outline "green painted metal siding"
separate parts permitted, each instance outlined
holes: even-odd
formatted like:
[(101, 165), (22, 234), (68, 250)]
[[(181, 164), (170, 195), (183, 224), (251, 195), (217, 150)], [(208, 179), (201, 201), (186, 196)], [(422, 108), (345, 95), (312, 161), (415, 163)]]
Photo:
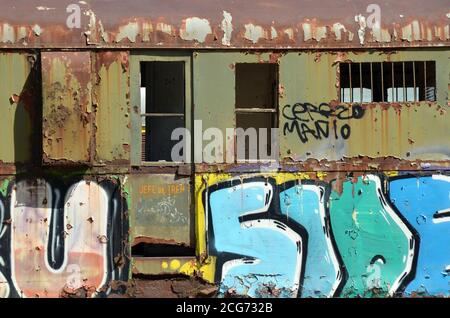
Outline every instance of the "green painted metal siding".
[(35, 55), (23, 53), (8, 53), (2, 52), (0, 55), (0, 105), (2, 113), (0, 117), (0, 162), (7, 163), (20, 163), (29, 162), (32, 157), (32, 135), (36, 127), (33, 127), (33, 120), (34, 108), (39, 106), (38, 101), (39, 95), (34, 95), (33, 87), (34, 83), (32, 68), (32, 62), (36, 59)]

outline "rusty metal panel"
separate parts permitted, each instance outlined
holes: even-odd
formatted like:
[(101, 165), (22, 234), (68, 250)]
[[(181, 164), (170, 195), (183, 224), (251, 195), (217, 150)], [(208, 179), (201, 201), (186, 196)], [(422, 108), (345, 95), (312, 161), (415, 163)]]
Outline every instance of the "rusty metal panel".
[(95, 54), (95, 75), (98, 77), (94, 89), (93, 102), (95, 106), (95, 137), (96, 147), (95, 162), (101, 164), (127, 164), (130, 160), (131, 129), (130, 116), (130, 97), (129, 56), (128, 52), (100, 52)]
[(92, 109), (91, 90), (92, 86), (91, 77), (91, 61), (89, 52), (42, 52), (42, 58), (43, 116), (43, 162), (47, 164), (56, 162), (63, 163), (91, 163), (92, 143), (93, 143), (92, 132)]
[[(283, 159), (297, 161), (310, 159), (321, 160), (340, 160), (344, 158), (355, 158), (360, 156), (372, 158), (379, 158), (392, 157), (407, 160), (449, 160), (450, 156), (449, 123), (449, 114), (436, 105), (432, 106), (426, 103), (414, 105), (406, 105), (402, 107), (384, 106), (380, 104), (375, 104), (368, 106), (352, 106), (336, 104), (338, 109), (361, 116), (336, 121), (336, 127), (333, 121), (319, 114), (313, 114), (312, 122), (292, 131), (288, 129), (284, 131), (285, 135), (281, 143), (282, 147), (281, 154)], [(314, 123), (323, 119), (330, 131), (330, 136), (313, 137), (315, 129)], [(295, 127), (303, 117), (295, 119), (292, 115), (293, 107), (286, 109), (285, 127)], [(300, 111), (300, 107), (293, 111)]]
[[(403, 169), (419, 169), (424, 161), (444, 161), (450, 159), (450, 129), (448, 125), (450, 115), (447, 96), (448, 70), (448, 60), (445, 51), (421, 52), (416, 51), (383, 53), (374, 55), (367, 52), (353, 53), (325, 53), (301, 52), (252, 54), (213, 52), (194, 52), (194, 81), (195, 119), (201, 119), (204, 130), (210, 127), (218, 127), (226, 135), (226, 128), (233, 128), (235, 124), (234, 108), (235, 104), (235, 79), (234, 64), (243, 62), (264, 63), (271, 62), (280, 64), (278, 101), (279, 107), (279, 125), (280, 159), (286, 163), (304, 163), (308, 160), (313, 160), (302, 168), (317, 170), (342, 169), (334, 163), (353, 158), (359, 160), (350, 160), (345, 169), (378, 168), (386, 164), (385, 168), (396, 167), (399, 159), (409, 161)], [(437, 102), (371, 103), (356, 105), (339, 103), (339, 94), (338, 65), (340, 61), (369, 62), (398, 61), (436, 61)], [(325, 117), (312, 109), (318, 109), (320, 105), (334, 109), (335, 114), (342, 111), (353, 115), (334, 121), (338, 116)], [(224, 144), (224, 163), (226, 158), (225, 154), (234, 148), (233, 140), (227, 140)], [(317, 133), (315, 123), (319, 122), (327, 127), (328, 135)], [(324, 166), (319, 163), (324, 160), (328, 162)], [(215, 116), (219, 111), (222, 116)]]
[[(258, 54), (246, 54), (238, 52), (195, 52), (193, 61), (194, 65), (194, 120), (201, 120), (203, 130), (214, 127), (221, 130), (224, 138), (223, 144), (225, 148), (222, 150), (223, 162), (225, 162), (227, 157), (227, 152), (234, 147), (234, 139), (226, 139), (226, 128), (234, 128), (235, 124), (235, 63), (260, 63), (274, 61), (278, 58), (277, 54), (264, 53)], [(202, 147), (205, 147), (209, 142), (203, 141)]]
[[(389, 157), (412, 161), (417, 160), (450, 160), (450, 128), (448, 124), (450, 120), (449, 108), (447, 104), (448, 62), (448, 55), (444, 52), (401, 51), (388, 54), (373, 54), (362, 52), (358, 54), (346, 53), (335, 54), (331, 53), (288, 53), (280, 59), (280, 84), (283, 88), (283, 93), (280, 97), (280, 138), (281, 158), (291, 162), (310, 159), (319, 160), (341, 160), (345, 158), (357, 158), (361, 156), (371, 158), (384, 158)], [(339, 88), (338, 65), (340, 61), (365, 62), (425, 61), (436, 60), (436, 75), (437, 95), (436, 102), (414, 102), (345, 104), (339, 102)], [(325, 116), (319, 112), (315, 112), (319, 107), (332, 109), (331, 116)], [(330, 131), (327, 137), (319, 132), (316, 123), (323, 123), (322, 129)], [(337, 114), (342, 112), (343, 116)]]
[(38, 95), (35, 90), (37, 81), (33, 67), (36, 60), (36, 56), (31, 54), (17, 53), (0, 53), (0, 105), (2, 114), (0, 118), (0, 125), (1, 129), (0, 138), (0, 162), (7, 163), (20, 163), (29, 162), (32, 157), (33, 148), (35, 144), (32, 139), (34, 119), (37, 114), (39, 100)]
[(71, 47), (84, 48), (89, 47), (154, 48), (159, 47), (186, 48), (346, 48), (439, 46), (450, 45), (449, 13), (447, 1), (437, 0), (424, 1), (418, 0), (379, 0), (374, 5), (372, 0), (353, 0), (344, 2), (331, 0), (316, 2), (307, 0), (251, 1), (230, 2), (225, 0), (203, 1), (196, 0), (182, 1), (137, 0), (131, 5), (120, 0), (75, 2), (71, 0), (47, 0), (44, 4), (36, 0), (3, 0), (0, 15), (0, 47)]
[(174, 175), (162, 174), (144, 174), (140, 175), (128, 175), (126, 187), (130, 188), (131, 206), (132, 242), (136, 243), (163, 244), (172, 244), (192, 246), (192, 230), (191, 226), (193, 222), (191, 218), (191, 191), (189, 178), (178, 178)]

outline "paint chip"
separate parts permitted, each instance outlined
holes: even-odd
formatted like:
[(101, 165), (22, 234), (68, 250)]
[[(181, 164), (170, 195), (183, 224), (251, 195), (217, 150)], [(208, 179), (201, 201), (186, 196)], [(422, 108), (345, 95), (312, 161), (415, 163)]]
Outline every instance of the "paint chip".
[(192, 17), (194, 18), (189, 18), (184, 20), (182, 26), (180, 30), (180, 37), (184, 40), (191, 41), (193, 40), (201, 43), (205, 42), (206, 38), (209, 34), (212, 34), (212, 30), (209, 21), (206, 19), (201, 19), (197, 17)]
[(261, 26), (255, 25), (254, 25), (250, 23), (245, 25), (245, 31), (244, 38), (251, 41), (254, 44), (258, 43), (259, 40), (264, 37), (264, 30)]
[(355, 22), (357, 22), (359, 26), (358, 33), (358, 35), (360, 42), (361, 45), (364, 45), (365, 39), (365, 30), (367, 26), (366, 22), (366, 18), (362, 15), (360, 14), (356, 16), (355, 17)]
[(36, 36), (40, 36), (42, 33), (42, 29), (39, 25), (35, 24), (37, 25), (34, 25), (32, 29), (34, 33)]
[(222, 44), (228, 46), (232, 45), (231, 44), (231, 38), (233, 30), (232, 19), (232, 17), (230, 13), (226, 11), (223, 11), (223, 19), (221, 23), (221, 28), (224, 33), (223, 37), (222, 38)]
[(118, 43), (125, 39), (125, 38), (129, 40), (129, 41), (133, 43), (136, 42), (136, 39), (139, 32), (139, 27), (137, 22), (131, 22), (124, 26), (119, 27), (119, 32), (116, 37), (115, 42)]
[(20, 98), (20, 96), (16, 94), (13, 94), (10, 98), (9, 100), (11, 105), (13, 104), (17, 104), (19, 102)]
[(47, 11), (54, 10), (57, 8), (51, 7), (39, 6), (35, 8), (39, 11)]
[(333, 31), (335, 35), (337, 41), (343, 40), (342, 39), (342, 32), (347, 32), (347, 31), (344, 25), (340, 23), (337, 23), (333, 24)]
[(108, 238), (104, 235), (100, 235), (102, 236), (98, 236), (98, 239), (100, 243), (105, 244), (108, 242)]

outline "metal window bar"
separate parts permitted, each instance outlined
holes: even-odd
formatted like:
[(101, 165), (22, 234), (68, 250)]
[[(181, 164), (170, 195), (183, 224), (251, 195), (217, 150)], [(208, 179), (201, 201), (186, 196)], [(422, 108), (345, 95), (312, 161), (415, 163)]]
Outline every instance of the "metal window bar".
[(395, 86), (395, 81), (394, 66), (394, 62), (392, 62), (391, 65), (391, 77), (392, 83), (391, 81), (392, 89), (392, 102), (397, 102), (397, 96)]
[(352, 80), (351, 67), (351, 63), (348, 63), (349, 74), (350, 86), (350, 103), (354, 102), (353, 101), (353, 95)]
[(382, 93), (382, 102), (385, 102), (385, 98), (384, 83), (384, 62), (383, 62), (381, 63), (380, 64), (381, 79)]
[(375, 101), (374, 100), (374, 95), (373, 78), (373, 64), (374, 63), (370, 62), (370, 73), (371, 89), (371, 102)]
[[(374, 102), (374, 87), (375, 83), (374, 74), (374, 64), (380, 67), (381, 87), (381, 102), (400, 102), (399, 91), (403, 90), (402, 98), (402, 102), (410, 101), (410, 98), (407, 87), (406, 68), (406, 63), (412, 63), (413, 83), (413, 101), (417, 102), (421, 100), (420, 90), (417, 92), (418, 85), (416, 73), (418, 63), (423, 63), (423, 85), (424, 89), (423, 94), (423, 100), (436, 100), (434, 87), (428, 87), (427, 76), (428, 76), (427, 61), (419, 62), (415, 61), (407, 62), (403, 61), (401, 62), (370, 62), (370, 76), (371, 102)], [(385, 63), (391, 63), (391, 83), (390, 87), (392, 91), (391, 101), (388, 100), (385, 89), (386, 88), (384, 67)], [(351, 103), (355, 102), (353, 89), (352, 72), (352, 64), (356, 64), (354, 63), (342, 63), (341, 66), (345, 67), (345, 64), (347, 64), (348, 69), (349, 87), (350, 91), (349, 102)], [(236, 112), (245, 113), (276, 113), (276, 109), (242, 108), (236, 110)], [(363, 89), (363, 80), (362, 63), (358, 63), (359, 68), (360, 92), (360, 102), (364, 102)], [(346, 98), (345, 94), (346, 84), (344, 82), (340, 89), (340, 98), (343, 103)], [(397, 86), (396, 77), (402, 79), (402, 84)], [(401, 71), (396, 73), (396, 68), (401, 63), (402, 66)]]
[(362, 63), (358, 63), (359, 65), (359, 73), (360, 77), (359, 75), (360, 83), (360, 103), (364, 102), (363, 101), (363, 92), (362, 75)]
[(406, 94), (406, 82), (405, 73), (406, 75), (405, 68), (405, 62), (402, 62), (403, 74), (403, 101), (406, 102), (408, 101), (408, 96)]
[(422, 62), (424, 63), (424, 99), (426, 102), (427, 98), (427, 70), (426, 61)]
[(417, 62), (413, 62), (413, 77), (414, 93), (414, 101), (416, 102), (418, 99), (416, 91), (416, 78), (415, 63)]

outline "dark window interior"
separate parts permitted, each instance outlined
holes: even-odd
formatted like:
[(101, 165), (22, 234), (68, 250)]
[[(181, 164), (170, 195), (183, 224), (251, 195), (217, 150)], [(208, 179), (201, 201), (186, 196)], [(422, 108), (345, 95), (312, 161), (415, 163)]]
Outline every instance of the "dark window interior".
[(275, 108), (277, 76), (277, 64), (267, 63), (238, 63), (235, 68), (236, 76), (236, 84), (235, 88), (236, 98), (236, 108)]
[(435, 61), (407, 61), (403, 62), (384, 62), (362, 63), (340, 63), (340, 101), (348, 103), (391, 102), (436, 101), (436, 68)]
[(172, 148), (179, 141), (172, 141), (171, 138), (172, 131), (177, 128), (185, 128), (185, 67), (184, 62), (141, 62), (141, 105), (142, 127), (142, 160), (152, 162), (165, 161), (170, 162)]
[[(278, 104), (278, 64), (270, 63), (237, 63), (235, 69), (235, 86), (236, 128), (243, 128), (245, 131), (249, 128), (255, 128), (258, 135), (260, 127), (261, 128), (267, 128), (267, 151), (263, 150), (262, 153), (267, 152), (267, 156), (271, 154), (271, 128), (276, 128), (278, 124), (277, 112)], [(238, 161), (247, 160), (257, 160), (261, 159), (259, 145), (260, 141), (258, 136), (256, 141), (248, 137), (245, 138), (245, 154), (236, 153)], [(249, 149), (250, 145), (256, 146), (257, 150), (257, 158), (249, 157), (250, 153)]]

